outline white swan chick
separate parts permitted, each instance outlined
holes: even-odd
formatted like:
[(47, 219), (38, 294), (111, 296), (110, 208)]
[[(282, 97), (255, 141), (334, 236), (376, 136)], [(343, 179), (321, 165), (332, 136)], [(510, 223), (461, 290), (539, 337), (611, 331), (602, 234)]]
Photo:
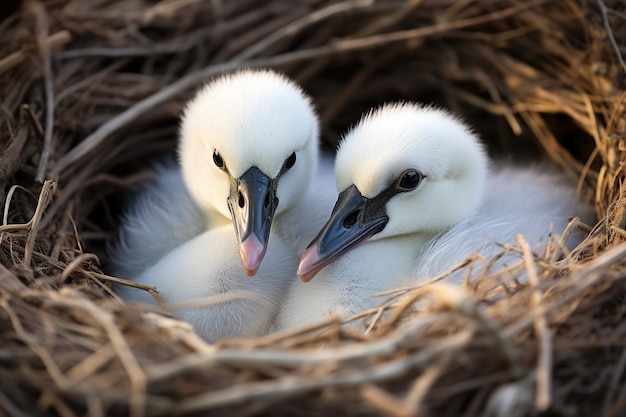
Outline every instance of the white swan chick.
[(303, 281), (313, 280), (306, 284), (292, 283), (288, 299), (282, 307), (275, 329), (280, 329), (298, 326), (322, 318), (338, 308), (348, 315), (376, 306), (379, 301), (372, 295), (431, 277), (444, 272), (479, 250), (487, 258), (500, 252), (499, 243), (512, 243), (516, 234), (523, 233), (533, 244), (548, 235), (552, 223), (556, 231), (563, 230), (571, 215), (576, 193), (575, 186), (558, 174), (518, 168), (499, 168), (489, 174), (489, 161), (482, 145), (474, 133), (457, 118), (440, 109), (407, 103), (386, 105), (368, 114), (344, 136), (336, 157), (336, 180), (340, 195), (328, 221), (302, 256), (298, 271)]
[[(247, 292), (259, 300), (246, 299), (207, 307), (177, 311), (181, 317), (190, 321), (211, 342), (226, 337), (258, 335), (264, 333), (275, 316), (287, 283), (295, 277), (298, 256), (323, 223), (330, 212), (335, 196), (332, 173), (317, 168), (318, 162), (327, 161), (318, 157), (318, 119), (309, 99), (292, 81), (272, 71), (244, 70), (217, 78), (201, 89), (186, 107), (181, 124), (179, 146), (180, 167), (171, 161), (155, 167), (156, 178), (142, 189), (123, 219), (118, 243), (110, 251), (112, 274), (157, 287), (166, 302), (185, 302), (214, 295)], [(135, 289), (118, 286), (117, 290), (126, 300), (153, 302), (152, 297)]]
[[(310, 100), (295, 83), (278, 73), (267, 70), (244, 70), (219, 77), (201, 89), (186, 107), (182, 120), (178, 150), (181, 168), (172, 164), (156, 167), (156, 180), (144, 188), (122, 221), (119, 242), (111, 250), (112, 271), (118, 276), (132, 278), (176, 247), (203, 231), (229, 223), (233, 225), (244, 270), (250, 275), (254, 275), (265, 255), (274, 218), (285, 214), (301, 199), (313, 176), (318, 162), (318, 121)], [(294, 230), (281, 229), (287, 240), (304, 232), (314, 234), (309, 222), (300, 222)]]

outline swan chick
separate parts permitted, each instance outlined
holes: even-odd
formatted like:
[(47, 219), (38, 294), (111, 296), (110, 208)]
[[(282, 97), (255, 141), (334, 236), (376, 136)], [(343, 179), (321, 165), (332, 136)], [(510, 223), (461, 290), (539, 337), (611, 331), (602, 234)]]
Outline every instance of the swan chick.
[[(270, 70), (241, 70), (215, 78), (201, 88), (185, 107), (182, 118), (178, 146), (179, 167), (156, 168), (156, 175), (172, 178), (158, 179), (144, 189), (121, 223), (119, 243), (110, 251), (114, 271), (121, 276), (131, 278), (186, 241), (204, 231), (227, 224), (231, 224), (238, 243), (237, 248), (244, 271), (250, 276), (256, 273), (266, 252), (273, 221), (293, 208), (308, 187), (318, 162), (318, 140), (319, 132), (317, 116), (310, 100), (296, 84), (285, 76)], [(183, 223), (180, 230), (175, 230), (177, 221)], [(160, 192), (166, 197), (155, 197)]]
[(388, 105), (365, 116), (345, 137), (336, 158), (337, 187), (342, 190), (329, 220), (302, 256), (298, 274), (305, 282), (339, 256), (366, 240), (373, 241), (410, 235), (416, 242), (425, 243), (441, 232), (453, 226), (476, 211), (482, 199), (488, 164), (487, 157), (482, 145), (468, 127), (448, 113), (435, 108), (406, 105)]
[(374, 294), (426, 279), (444, 272), (479, 250), (487, 258), (501, 252), (498, 243), (511, 243), (517, 234), (523, 233), (533, 244), (546, 237), (553, 223), (555, 230), (563, 230), (572, 214), (577, 188), (559, 174), (530, 169), (501, 167), (490, 172), (490, 163), (483, 146), (472, 130), (459, 119), (443, 110), (411, 103), (389, 104), (368, 113), (344, 136), (337, 153), (335, 165), (337, 187), (340, 193), (330, 218), (303, 254), (297, 272), (305, 284), (293, 283), (275, 326), (279, 329), (294, 327), (319, 319), (340, 308), (347, 316), (378, 305)]

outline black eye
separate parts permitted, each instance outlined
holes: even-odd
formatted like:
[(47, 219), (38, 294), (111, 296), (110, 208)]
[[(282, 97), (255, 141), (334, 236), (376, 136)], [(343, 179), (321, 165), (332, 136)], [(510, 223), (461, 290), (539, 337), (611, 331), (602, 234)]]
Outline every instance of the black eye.
[(224, 162), (222, 158), (217, 150), (214, 150), (213, 156), (213, 160), (216, 166), (220, 168), (223, 168), (224, 166)]
[(400, 191), (410, 191), (415, 189), (419, 185), (423, 178), (422, 174), (415, 170), (411, 169), (405, 171), (401, 174), (396, 182), (396, 188)]
[(289, 156), (285, 162), (284, 167), (285, 170), (289, 169), (294, 166), (294, 165), (296, 161), (296, 153), (294, 152)]

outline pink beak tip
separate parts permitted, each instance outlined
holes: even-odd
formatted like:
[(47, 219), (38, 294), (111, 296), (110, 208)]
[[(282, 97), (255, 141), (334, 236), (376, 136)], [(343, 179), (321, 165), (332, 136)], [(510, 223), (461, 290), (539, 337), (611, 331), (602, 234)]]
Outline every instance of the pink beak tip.
[(297, 273), (303, 282), (307, 282), (311, 280), (317, 273), (321, 268), (319, 264), (320, 258), (318, 253), (317, 246), (312, 246), (304, 251), (302, 255), (300, 263), (298, 267)]
[(251, 276), (255, 275), (265, 254), (266, 248), (257, 237), (256, 235), (250, 234), (240, 245), (240, 253), (246, 275)]

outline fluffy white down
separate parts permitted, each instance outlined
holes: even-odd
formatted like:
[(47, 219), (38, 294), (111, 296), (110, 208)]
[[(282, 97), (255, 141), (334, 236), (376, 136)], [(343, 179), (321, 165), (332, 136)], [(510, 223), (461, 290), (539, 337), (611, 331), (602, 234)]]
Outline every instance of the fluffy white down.
[[(445, 272), (474, 253), (479, 252), (487, 259), (501, 252), (500, 244), (513, 243), (516, 235), (522, 232), (532, 245), (544, 242), (553, 227), (555, 233), (562, 233), (571, 216), (591, 217), (591, 209), (583, 204), (576, 205), (576, 185), (562, 174), (542, 165), (510, 167), (496, 166), (488, 171), (488, 162), (477, 137), (467, 127), (444, 111), (412, 104), (386, 105), (369, 114), (346, 135), (336, 158), (337, 187), (342, 190), (353, 184), (366, 196), (373, 197), (395, 180), (400, 173), (409, 168), (417, 169), (426, 175), (425, 184), (413, 191), (396, 195), (387, 203), (387, 213), (390, 219), (384, 230), (340, 257), (323, 269), (308, 283), (292, 283), (274, 328), (278, 330), (298, 326), (321, 319), (333, 311), (341, 311), (346, 317), (379, 304), (381, 300), (372, 296), (376, 293), (425, 280)], [(462, 283), (463, 274), (459, 273), (449, 278), (449, 282)], [(506, 257), (499, 262), (501, 266), (512, 259)]]
[[(234, 296), (238, 294), (247, 295), (247, 298), (199, 308), (183, 308), (173, 311), (177, 316), (193, 324), (199, 334), (210, 342), (226, 338), (259, 336), (265, 334), (274, 320), (283, 297), (286, 286), (293, 276), (297, 263), (297, 257), (291, 254), (291, 250), (277, 238), (268, 249), (265, 259), (255, 277), (248, 277), (242, 270), (235, 237), (232, 231), (232, 226), (227, 225), (207, 231), (186, 242), (170, 252), (149, 268), (135, 277), (134, 281), (156, 286), (166, 302), (171, 303), (181, 302), (192, 303), (213, 296), (225, 295)], [(145, 291), (125, 286), (117, 286), (116, 290), (125, 300), (146, 303), (155, 303), (153, 297)]]
[[(559, 235), (563, 232), (571, 217), (577, 216), (588, 222), (592, 221), (593, 213), (590, 206), (577, 202), (576, 184), (553, 167), (541, 164), (536, 164), (529, 167), (514, 166), (510, 167), (501, 166), (493, 168), (487, 180), (484, 200), (477, 213), (431, 240), (423, 249), (418, 259), (417, 267), (412, 275), (420, 280), (435, 276), (445, 272), (474, 253), (479, 252), (487, 259), (501, 252), (501, 244), (514, 244), (516, 235), (521, 234), (533, 247), (539, 244), (538, 251), (546, 241), (551, 231)], [(520, 259), (518, 255), (512, 253), (500, 259), (492, 268), (497, 268)], [(570, 249), (577, 245), (583, 238), (583, 233), (579, 232), (574, 234), (568, 242)], [(460, 284), (464, 278), (464, 270), (451, 276), (447, 281)], [(473, 276), (480, 274), (487, 265), (477, 264), (473, 272)]]
[[(145, 183), (129, 198), (128, 208), (121, 218), (121, 222), (118, 239), (108, 246), (109, 260), (108, 272), (115, 276), (131, 279), (156, 262), (172, 250), (202, 232), (206, 227), (203, 213), (192, 199), (186, 187), (179, 167), (172, 157), (154, 165), (153, 170), (153, 178)], [(230, 223), (229, 219), (223, 218), (222, 224)]]
[[(298, 257), (322, 227), (331, 212), (337, 196), (335, 185), (333, 154), (329, 152), (322, 152), (319, 159), (317, 168), (307, 189), (301, 190), (300, 197), (290, 210), (280, 213), (276, 216), (273, 230), (289, 247), (293, 249)], [(298, 281), (294, 269), (294, 280)]]

